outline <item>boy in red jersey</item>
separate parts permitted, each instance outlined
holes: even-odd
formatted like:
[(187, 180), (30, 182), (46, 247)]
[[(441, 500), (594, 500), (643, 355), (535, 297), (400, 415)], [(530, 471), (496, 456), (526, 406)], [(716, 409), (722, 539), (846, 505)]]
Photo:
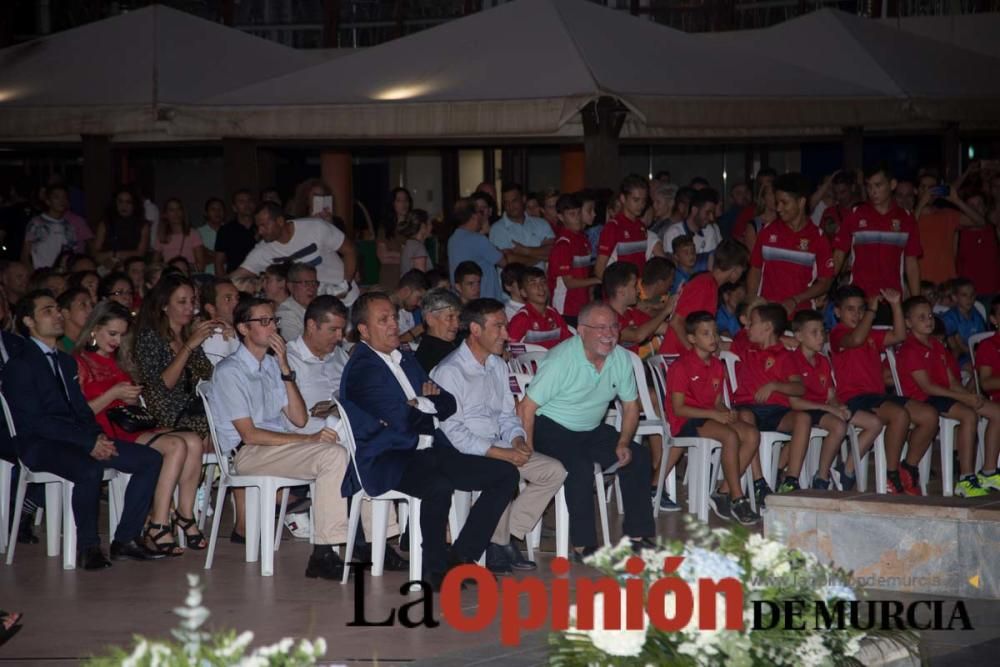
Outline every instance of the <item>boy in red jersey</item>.
[(677, 305), (660, 349), (660, 354), (679, 354), (690, 348), (686, 338), (684, 319), (690, 313), (702, 310), (717, 314), (718, 306), (718, 290), (722, 284), (739, 282), (747, 266), (749, 258), (746, 247), (737, 241), (725, 240), (716, 249), (714, 262), (711, 270), (697, 275), (684, 285), (678, 296)]
[[(839, 321), (830, 333), (833, 368), (837, 379), (837, 398), (853, 412), (863, 410), (875, 413), (885, 425), (885, 445), (889, 494), (920, 495), (918, 465), (936, 433), (938, 425), (936, 412), (927, 405), (886, 393), (880, 354), (886, 348), (902, 342), (906, 334), (899, 292), (890, 289), (869, 298), (866, 305), (865, 293), (858, 287), (850, 285), (840, 288), (835, 295), (835, 313)], [(872, 330), (880, 297), (890, 304), (893, 315), (893, 330)], [(908, 439), (909, 445), (906, 460), (900, 461), (903, 445)]]
[(548, 305), (548, 290), (545, 272), (536, 267), (526, 267), (520, 279), (519, 287), (526, 299), (524, 307), (513, 317), (508, 326), (510, 341), (537, 344), (549, 349), (572, 336), (565, 322), (556, 310)]
[(590, 245), (583, 231), (583, 222), (581, 212), (582, 205), (577, 195), (565, 194), (560, 196), (556, 204), (557, 214), (560, 225), (549, 256), (548, 269), (549, 290), (552, 296), (553, 307), (559, 312), (568, 323), (575, 325), (580, 309), (591, 300), (591, 287), (600, 284), (600, 279), (592, 275), (592, 259)]
[[(783, 493), (799, 489), (799, 479), (813, 421), (808, 413), (792, 409), (789, 398), (803, 396), (805, 390), (790, 351), (779, 341), (787, 325), (787, 316), (783, 307), (778, 304), (767, 303), (756, 307), (751, 311), (747, 336), (748, 343), (734, 341), (730, 350), (741, 359), (736, 368), (737, 386), (733, 395), (733, 405), (742, 412), (741, 418), (746, 418), (761, 431), (777, 431), (791, 434), (791, 440), (785, 447), (787, 454), (786, 476), (776, 491)], [(755, 482), (755, 493), (762, 501), (770, 491), (762, 475)]]
[[(827, 430), (829, 435), (823, 441), (817, 473), (812, 482), (812, 489), (825, 490), (830, 488), (829, 474), (831, 466), (845, 436), (848, 423), (861, 429), (858, 439), (859, 452), (863, 455), (872, 445), (884, 426), (880, 419), (873, 413), (863, 410), (853, 412), (837, 399), (831, 363), (822, 352), (825, 339), (822, 314), (814, 310), (804, 310), (797, 313), (792, 322), (792, 330), (799, 345), (792, 355), (805, 389), (804, 396), (790, 398), (791, 406), (796, 409), (809, 411), (813, 425)], [(853, 489), (853, 463), (847, 475), (841, 474), (841, 482), (845, 491)]]
[(655, 335), (662, 335), (666, 330), (665, 320), (671, 315), (671, 309), (667, 306), (652, 316), (635, 307), (638, 301), (638, 271), (635, 265), (628, 262), (616, 262), (605, 271), (603, 279), (603, 290), (608, 304), (618, 315), (620, 330), (619, 343), (627, 349), (643, 356), (643, 345)]
[[(751, 507), (748, 499), (743, 496), (740, 478), (755, 457), (760, 441), (759, 431), (750, 423), (752, 415), (742, 421), (736, 412), (724, 406), (723, 393), (726, 372), (722, 363), (714, 355), (720, 346), (714, 316), (706, 311), (697, 311), (690, 314), (685, 321), (687, 343), (692, 347), (668, 368), (665, 408), (673, 437), (700, 437), (713, 439), (722, 443), (721, 462), (724, 480), (717, 491), (711, 494), (710, 503), (715, 513), (722, 519), (733, 518), (743, 524), (755, 524), (761, 518)], [(675, 452), (684, 451), (678, 447)]]
[[(975, 371), (978, 375), (980, 386), (992, 402), (1000, 402), (1000, 336), (995, 334), (979, 344), (975, 352), (976, 366)], [(995, 467), (1000, 456), (1000, 441), (988, 431), (984, 448), (984, 466), (980, 473), (980, 483), (985, 489), (1000, 490), (1000, 474)], [(994, 297), (990, 305), (990, 320), (994, 328), (1000, 329), (1000, 297)]]
[(641, 272), (646, 260), (646, 248), (647, 234), (641, 218), (645, 210), (648, 197), (648, 185), (646, 179), (633, 174), (626, 177), (621, 184), (619, 199), (622, 209), (607, 221), (602, 230), (598, 245), (598, 253), (594, 272), (597, 277), (602, 278), (607, 267), (615, 262), (631, 262)]
[[(955, 486), (955, 494), (964, 497), (981, 497), (989, 494), (982, 486), (974, 468), (975, 464), (978, 416), (986, 417), (989, 422), (987, 440), (992, 437), (995, 442), (1000, 434), (1000, 404), (984, 400), (982, 396), (965, 389), (953, 371), (954, 359), (945, 346), (933, 336), (935, 322), (930, 302), (920, 295), (906, 300), (903, 306), (904, 317), (910, 333), (897, 354), (897, 367), (902, 393), (912, 400), (920, 401), (934, 409), (935, 413), (959, 421), (957, 441), (960, 480)], [(992, 449), (998, 448), (994, 441)]]

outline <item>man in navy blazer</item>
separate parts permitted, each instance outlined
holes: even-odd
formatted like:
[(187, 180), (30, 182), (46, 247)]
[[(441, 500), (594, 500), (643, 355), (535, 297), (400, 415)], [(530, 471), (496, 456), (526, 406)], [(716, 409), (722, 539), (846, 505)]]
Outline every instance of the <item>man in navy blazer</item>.
[(113, 468), (131, 475), (125, 496), (122, 514), (110, 550), (112, 559), (150, 560), (163, 556), (150, 552), (139, 539), (150, 505), (162, 462), (161, 455), (150, 447), (110, 439), (102, 432), (80, 389), (75, 359), (57, 349), (57, 340), (64, 334), (63, 317), (50, 291), (37, 290), (24, 295), (15, 308), (15, 321), (25, 339), (22, 351), (5, 365), (2, 375), (3, 390), (11, 409), (16, 430), (15, 445), (20, 460), (34, 472), (50, 472), (74, 482), (72, 503), (76, 522), (79, 559), (85, 569), (102, 569), (111, 565), (101, 550), (97, 529), (100, 489), (104, 468)]
[[(433, 447), (406, 451), (395, 448), (376, 453), (366, 452), (367, 470), (362, 471), (364, 487), (371, 493), (393, 489), (422, 499), (421, 528), (423, 537), (424, 577), (436, 590), (450, 566), (477, 561), (486, 548), (503, 512), (518, 490), (519, 474), (516, 467), (504, 461), (462, 454), (453, 447), (435, 421), (449, 418), (456, 410), (455, 399), (432, 382), (411, 353), (399, 351), (399, 331), (396, 310), (386, 293), (372, 292), (361, 296), (352, 308), (352, 322), (361, 338), (342, 374), (340, 399), (351, 401), (370, 415), (402, 433), (433, 437)], [(449, 554), (446, 545), (446, 530), (452, 495), (455, 489), (481, 492)], [(374, 441), (361, 438), (357, 444), (359, 451), (374, 446)]]

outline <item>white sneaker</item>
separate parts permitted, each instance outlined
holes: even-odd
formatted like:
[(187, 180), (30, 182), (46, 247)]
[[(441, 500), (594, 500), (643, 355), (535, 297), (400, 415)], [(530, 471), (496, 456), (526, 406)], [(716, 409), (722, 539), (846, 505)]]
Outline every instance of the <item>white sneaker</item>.
[(284, 521), (285, 525), (295, 538), (304, 539), (309, 539), (311, 536), (311, 526), (308, 512), (287, 514)]

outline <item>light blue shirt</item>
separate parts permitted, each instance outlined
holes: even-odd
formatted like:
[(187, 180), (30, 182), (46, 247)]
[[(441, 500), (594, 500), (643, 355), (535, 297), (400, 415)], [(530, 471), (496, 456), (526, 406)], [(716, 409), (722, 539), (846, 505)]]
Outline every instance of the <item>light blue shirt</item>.
[(523, 223), (518, 223), (503, 215), (490, 229), (489, 239), (497, 248), (504, 249), (512, 248), (516, 242), (523, 246), (535, 248), (540, 247), (546, 239), (554, 238), (554, 234), (550, 225), (543, 219), (525, 215)]
[(484, 456), (491, 446), (511, 448), (511, 441), (517, 437), (527, 438), (520, 420), (516, 415), (513, 395), (510, 389), (507, 365), (498, 357), (490, 354), (484, 365), (479, 363), (469, 348), (467, 342), (463, 342), (456, 350), (451, 353), (432, 370), (430, 376), (440, 387), (453, 395), (456, 400), (457, 410), (451, 417), (441, 423), (440, 427), (457, 450), (465, 454)]
[(453, 282), (456, 267), (463, 261), (472, 261), (478, 264), (483, 273), (480, 295), (483, 298), (494, 298), (502, 301), (507, 298), (501, 286), (497, 264), (502, 258), (502, 254), (487, 237), (479, 233), (460, 228), (453, 233), (448, 242), (449, 277)]
[[(44, 342), (32, 336), (31, 339), (41, 350), (47, 357), (47, 361), (51, 369), (52, 365), (51, 357), (47, 356), (53, 353), (58, 353), (57, 349), (48, 347)], [(62, 370), (58, 363), (56, 365), (56, 372), (58, 372), (65, 385), (66, 379), (62, 372)], [(77, 381), (77, 377), (73, 377), (74, 382)]]
[(241, 438), (233, 423), (236, 419), (251, 418), (255, 427), (281, 433), (287, 432), (283, 418), (283, 410), (288, 406), (288, 398), (277, 361), (274, 357), (267, 355), (259, 362), (242, 343), (236, 352), (218, 363), (214, 370), (209, 398), (221, 450), (228, 453), (240, 444)]

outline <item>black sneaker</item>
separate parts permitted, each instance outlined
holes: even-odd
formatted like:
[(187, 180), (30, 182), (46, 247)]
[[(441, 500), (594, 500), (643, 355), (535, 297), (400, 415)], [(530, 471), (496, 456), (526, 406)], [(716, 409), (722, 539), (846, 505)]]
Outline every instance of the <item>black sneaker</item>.
[(662, 512), (673, 512), (680, 511), (681, 508), (679, 504), (674, 501), (665, 491), (661, 495), (659, 503), (659, 510)]
[(760, 515), (753, 510), (750, 505), (749, 499), (745, 497), (741, 497), (731, 502), (731, 517), (743, 525), (752, 525), (758, 523), (761, 519)]
[(845, 466), (843, 462), (838, 462), (834, 467), (834, 469), (837, 473), (839, 477), (840, 486), (843, 491), (851, 491), (856, 488), (857, 480), (856, 475), (848, 475), (846, 472)]
[(772, 489), (768, 485), (765, 479), (762, 478), (754, 481), (754, 494), (756, 507), (760, 510), (765, 508), (766, 497), (772, 493)]
[(799, 480), (797, 478), (790, 476), (786, 476), (778, 487), (776, 492), (780, 494), (789, 493), (795, 491), (800, 490)]
[(570, 553), (572, 562), (582, 564), (584, 563), (584, 559), (594, 554), (597, 550), (597, 546), (591, 546), (587, 547), (584, 547), (579, 550), (573, 549)]
[(731, 501), (730, 496), (726, 493), (715, 492), (710, 495), (709, 504), (715, 514), (721, 519), (728, 520), (731, 518)]
[(812, 481), (811, 488), (815, 490), (829, 490), (831, 482), (827, 479), (822, 479), (817, 474)]

